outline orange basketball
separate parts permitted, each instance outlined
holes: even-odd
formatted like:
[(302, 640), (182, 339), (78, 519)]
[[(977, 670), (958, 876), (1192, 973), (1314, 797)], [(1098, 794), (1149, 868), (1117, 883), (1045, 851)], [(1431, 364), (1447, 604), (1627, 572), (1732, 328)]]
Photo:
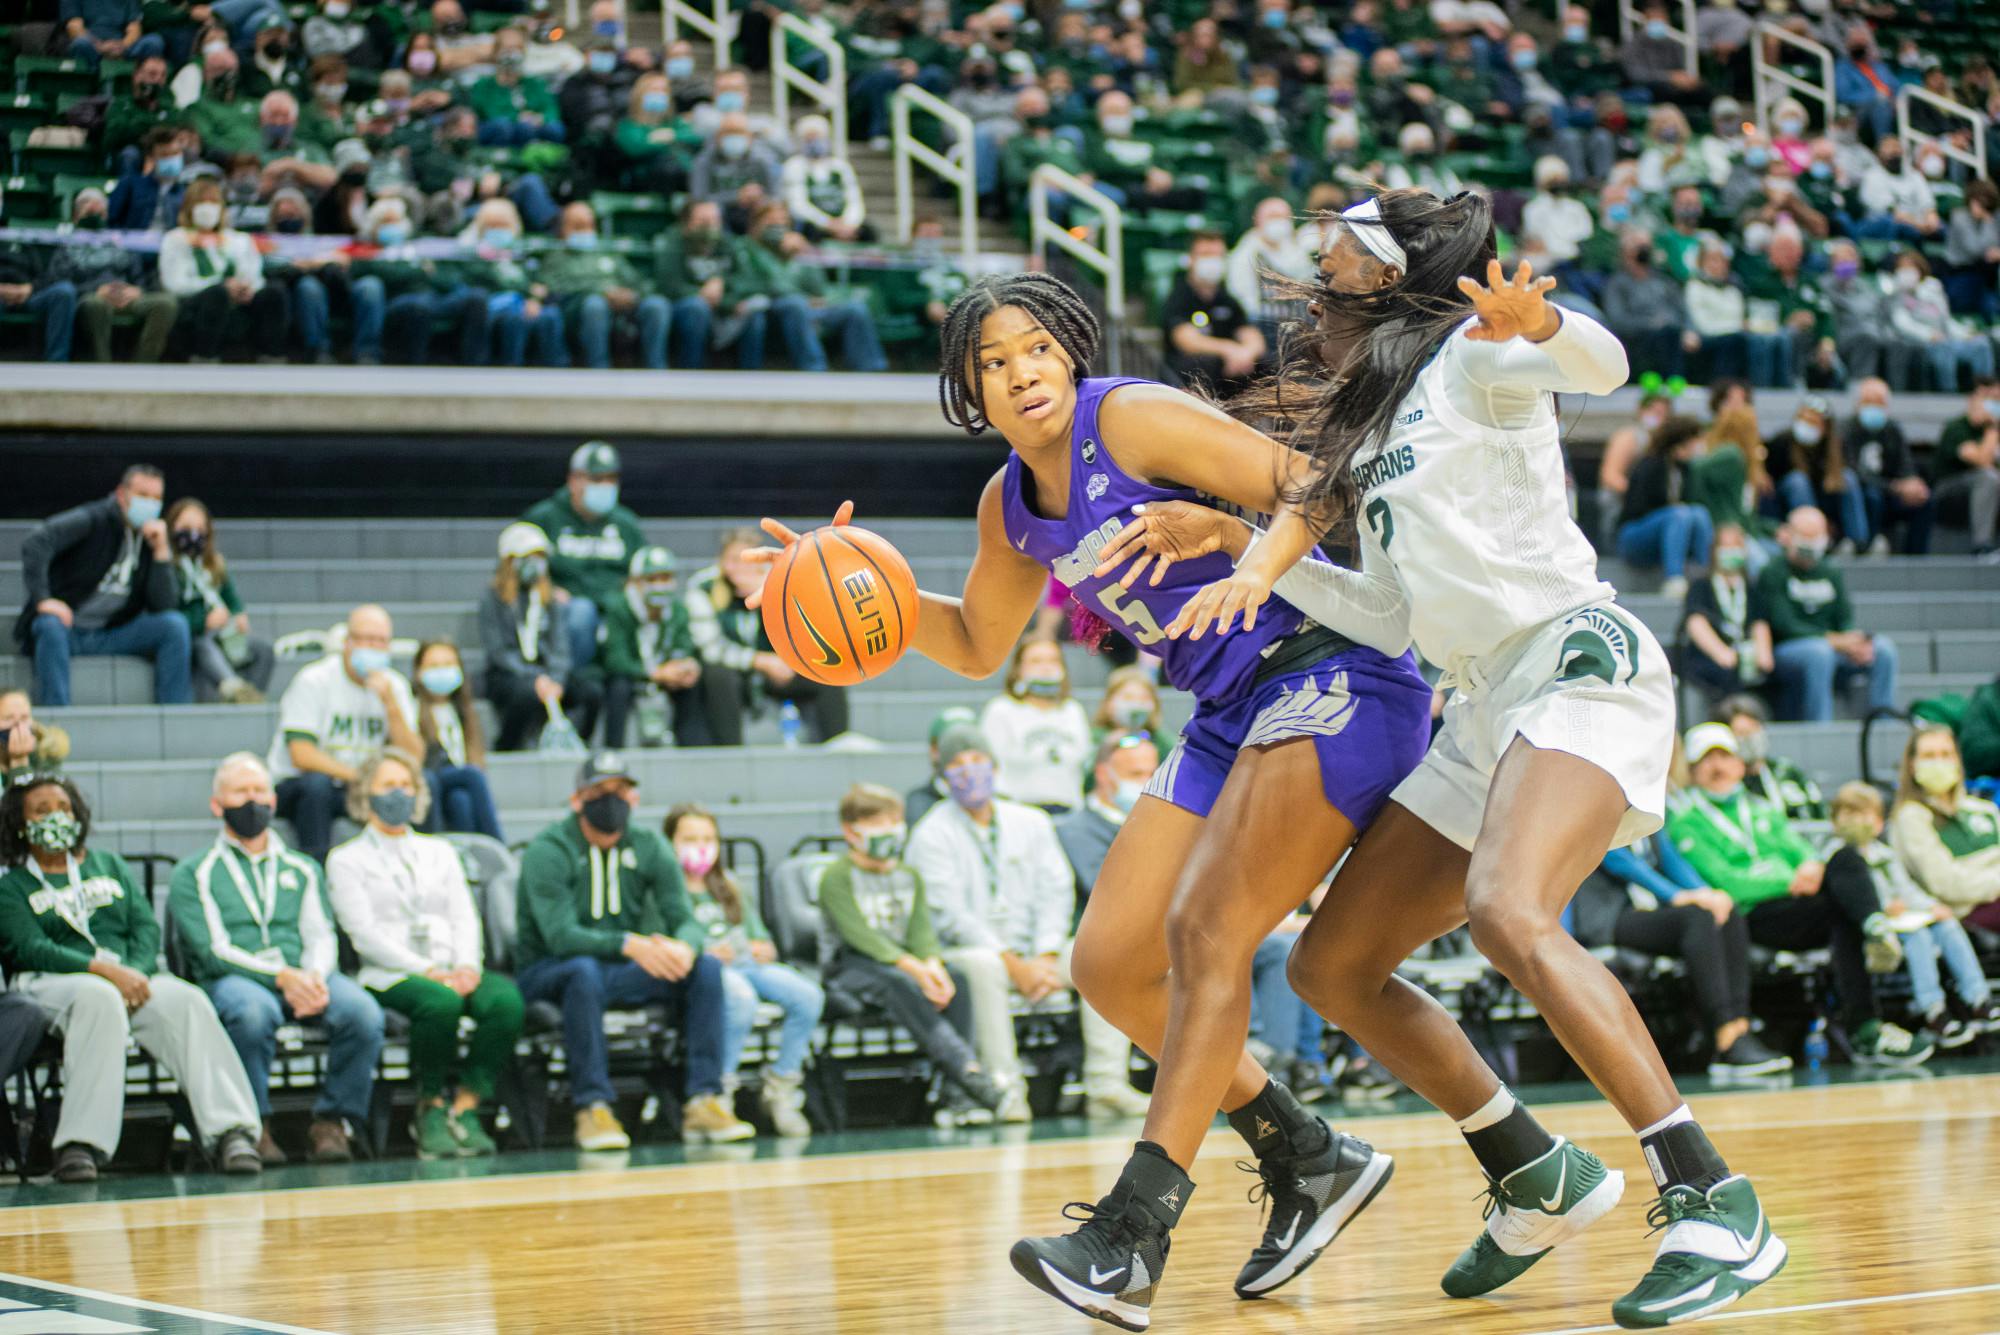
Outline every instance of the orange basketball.
[(762, 610), (764, 628), (778, 655), (799, 674), (825, 685), (852, 686), (880, 675), (900, 658), (911, 641), (918, 613), (917, 585), (909, 564), (889, 542), (873, 532), (853, 526), (827, 526), (805, 534), (775, 561), (764, 583)]

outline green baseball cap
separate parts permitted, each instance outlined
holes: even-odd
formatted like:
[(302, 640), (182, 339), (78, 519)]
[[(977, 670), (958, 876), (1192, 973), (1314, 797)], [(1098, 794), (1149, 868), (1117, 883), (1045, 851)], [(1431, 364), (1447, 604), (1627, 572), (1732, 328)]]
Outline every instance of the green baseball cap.
[(588, 441), (579, 446), (570, 457), (569, 468), (572, 473), (581, 473), (593, 477), (618, 475), (621, 471), (621, 460), (618, 451), (605, 441)]
[(928, 742), (935, 747), (946, 730), (956, 725), (976, 723), (977, 717), (973, 710), (964, 706), (954, 706), (941, 711), (932, 721), (928, 730)]
[(651, 576), (665, 574), (671, 575), (677, 573), (677, 563), (674, 554), (667, 548), (655, 545), (643, 547), (634, 553), (628, 567), (628, 576), (633, 579), (641, 579)]

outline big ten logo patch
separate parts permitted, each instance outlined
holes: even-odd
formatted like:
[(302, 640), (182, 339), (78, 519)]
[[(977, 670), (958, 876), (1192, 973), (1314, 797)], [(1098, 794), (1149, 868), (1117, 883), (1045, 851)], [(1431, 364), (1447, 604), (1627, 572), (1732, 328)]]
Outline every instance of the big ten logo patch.
[(885, 613), (881, 605), (881, 596), (872, 571), (857, 570), (842, 579), (842, 588), (847, 594), (861, 631), (864, 652), (872, 654), (886, 651), (889, 646)]

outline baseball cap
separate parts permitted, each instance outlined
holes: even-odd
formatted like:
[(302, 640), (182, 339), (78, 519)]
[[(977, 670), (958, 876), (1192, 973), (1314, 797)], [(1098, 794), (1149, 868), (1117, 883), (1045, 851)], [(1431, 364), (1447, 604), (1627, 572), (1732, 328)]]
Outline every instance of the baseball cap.
[(989, 757), (993, 756), (993, 748), (983, 731), (974, 723), (955, 723), (944, 731), (939, 740), (938, 753), (940, 763), (948, 763), (954, 758), (966, 752), (979, 752)]
[(963, 706), (953, 706), (942, 711), (931, 721), (926, 738), (930, 744), (936, 745), (946, 731), (955, 725), (976, 723), (976, 714), (971, 708)]
[(638, 780), (625, 763), (621, 753), (613, 750), (603, 750), (591, 754), (578, 769), (573, 786), (573, 792), (580, 792), (608, 779), (624, 779), (637, 784)]
[(549, 544), (545, 533), (539, 526), (530, 523), (518, 521), (503, 527), (498, 540), (498, 553), (501, 558), (526, 556), (532, 553), (549, 551)]
[(643, 547), (634, 553), (628, 567), (628, 578), (638, 579), (660, 574), (674, 574), (678, 568), (674, 554), (667, 548), (655, 545)]
[(333, 165), (337, 171), (344, 171), (353, 166), (369, 166), (372, 161), (372, 154), (366, 145), (359, 139), (344, 139), (335, 144), (332, 153)]
[(1697, 725), (1685, 733), (1684, 748), (1687, 760), (1691, 764), (1699, 761), (1712, 751), (1723, 750), (1733, 756), (1740, 756), (1738, 741), (1732, 729), (1726, 724), (1711, 722)]
[(591, 476), (615, 475), (621, 473), (621, 461), (618, 451), (604, 441), (589, 441), (579, 446), (573, 453), (569, 462), (569, 470), (573, 473), (581, 473)]

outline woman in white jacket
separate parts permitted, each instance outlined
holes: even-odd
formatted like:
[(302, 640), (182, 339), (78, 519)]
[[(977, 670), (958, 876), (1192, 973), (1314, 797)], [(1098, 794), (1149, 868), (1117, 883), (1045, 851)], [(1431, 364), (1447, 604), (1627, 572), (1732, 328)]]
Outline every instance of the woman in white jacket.
[(1920, 252), (1912, 248), (1897, 256), (1894, 269), (1895, 291), (1889, 302), (1892, 327), (1897, 334), (1918, 343), (1930, 367), (1934, 390), (1948, 394), (1959, 393), (1959, 368), (1963, 367), (1976, 383), (1994, 372), (1995, 361), (1992, 343), (1952, 317), (1943, 284), (1931, 275), (1930, 264)]
[[(162, 238), (157, 268), (162, 288), (180, 300), (179, 330), (188, 343), (191, 363), (218, 363), (225, 341), (233, 326), (246, 324), (260, 363), (283, 363), (290, 325), (289, 299), (283, 286), (265, 284), (259, 254), (251, 236), (226, 226), (221, 182), (208, 176), (188, 184), (178, 217), (179, 225)], [(248, 317), (243, 322), (231, 318), (239, 309)]]
[[(366, 761), (349, 787), (349, 815), (365, 825), (362, 834), (333, 850), (327, 861), (329, 887), (337, 919), (361, 958), (359, 980), (385, 1006), (410, 1018), (410, 1063), (421, 1101), (411, 1130), (421, 1158), (492, 1155), (497, 1147), (477, 1118), (477, 1107), (493, 1094), (497, 1077), (511, 1057), (525, 1017), (522, 999), (512, 979), (484, 971), (481, 922), (456, 851), (449, 842), (411, 829), (424, 816), (430, 797), (419, 761), (392, 747)], [(476, 1027), (463, 1063), (457, 1057), (460, 1018), (469, 1017)], [(458, 1075), (456, 1094), (447, 1108), (444, 1089), (455, 1067)]]
[(991, 741), (998, 766), (1000, 795), (1058, 814), (1082, 805), (1084, 774), (1095, 746), (1088, 712), (1074, 699), (1062, 649), (1056, 641), (1029, 639), (1018, 646), (1005, 678), (1005, 693), (987, 704), (979, 725)]

